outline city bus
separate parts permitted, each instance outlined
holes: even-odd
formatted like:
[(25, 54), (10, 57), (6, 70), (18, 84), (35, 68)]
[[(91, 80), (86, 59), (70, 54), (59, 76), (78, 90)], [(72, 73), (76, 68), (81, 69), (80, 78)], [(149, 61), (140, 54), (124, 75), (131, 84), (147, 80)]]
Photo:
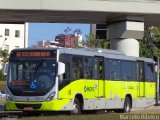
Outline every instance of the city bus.
[(6, 79), (7, 79), (6, 96), (6, 110), (13, 111), (41, 111), (39, 112), (48, 111), (68, 111), (73, 114), (80, 114), (85, 111), (94, 111), (101, 110), (121, 112), (130, 112), (131, 108), (143, 107), (147, 107), (155, 104), (156, 100), (156, 85), (154, 67), (154, 63), (153, 59), (137, 57), (127, 56), (121, 52), (112, 50), (80, 48), (38, 48), (34, 49), (28, 48), (26, 49), (16, 49), (11, 51), (8, 64), (8, 69)]

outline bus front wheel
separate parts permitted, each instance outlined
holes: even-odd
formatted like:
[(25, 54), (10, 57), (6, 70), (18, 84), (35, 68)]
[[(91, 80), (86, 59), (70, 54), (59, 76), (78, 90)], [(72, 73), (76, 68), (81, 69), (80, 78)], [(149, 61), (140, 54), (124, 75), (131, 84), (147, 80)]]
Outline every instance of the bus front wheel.
[(75, 98), (74, 101), (73, 106), (74, 108), (71, 112), (72, 115), (78, 115), (82, 113), (81, 105), (79, 99)]

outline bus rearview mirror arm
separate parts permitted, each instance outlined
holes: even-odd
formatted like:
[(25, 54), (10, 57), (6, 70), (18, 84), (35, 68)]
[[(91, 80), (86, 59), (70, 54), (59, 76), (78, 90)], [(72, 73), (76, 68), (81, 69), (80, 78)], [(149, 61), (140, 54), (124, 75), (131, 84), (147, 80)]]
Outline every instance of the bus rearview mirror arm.
[(2, 73), (4, 76), (7, 76), (8, 64), (8, 62), (7, 62), (3, 64)]

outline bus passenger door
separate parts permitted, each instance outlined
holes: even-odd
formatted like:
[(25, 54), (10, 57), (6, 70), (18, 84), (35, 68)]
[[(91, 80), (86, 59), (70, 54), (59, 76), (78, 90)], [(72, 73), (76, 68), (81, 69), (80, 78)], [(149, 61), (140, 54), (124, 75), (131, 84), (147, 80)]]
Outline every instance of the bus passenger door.
[(95, 97), (98, 98), (103, 98), (104, 96), (104, 58), (102, 57), (95, 57), (94, 61), (95, 65), (94, 67), (95, 75), (94, 73), (95, 76), (95, 80), (96, 78), (95, 83)]
[(138, 84), (137, 88), (138, 86), (138, 92), (137, 90), (138, 94), (137, 96), (140, 97), (145, 97), (145, 83), (144, 70), (144, 62), (142, 61), (137, 61), (137, 72)]

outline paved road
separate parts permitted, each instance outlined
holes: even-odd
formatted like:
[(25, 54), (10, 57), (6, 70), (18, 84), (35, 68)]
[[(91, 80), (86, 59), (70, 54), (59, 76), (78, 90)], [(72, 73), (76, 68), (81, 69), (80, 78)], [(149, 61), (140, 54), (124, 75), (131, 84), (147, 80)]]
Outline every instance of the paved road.
[[(160, 110), (160, 105), (158, 106), (153, 106), (142, 108), (135, 108), (131, 109), (131, 112), (137, 111), (141, 111), (154, 110)], [(4, 103), (0, 103), (0, 111), (4, 111)]]

